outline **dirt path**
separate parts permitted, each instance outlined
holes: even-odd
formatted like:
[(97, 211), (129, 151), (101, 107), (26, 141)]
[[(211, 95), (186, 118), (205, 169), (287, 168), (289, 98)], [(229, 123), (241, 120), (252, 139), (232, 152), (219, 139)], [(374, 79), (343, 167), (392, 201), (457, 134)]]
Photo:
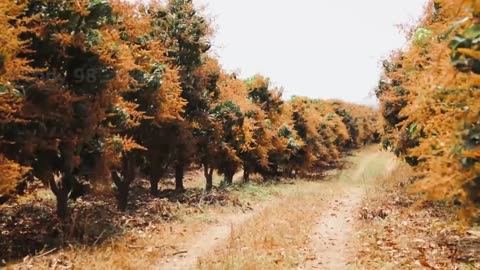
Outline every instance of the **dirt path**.
[[(353, 222), (359, 206), (366, 195), (374, 177), (384, 174), (392, 165), (391, 156), (372, 148), (363, 151), (352, 160), (353, 166), (339, 174), (332, 182), (323, 183), (325, 188), (319, 189), (316, 203), (320, 211), (316, 212), (318, 216), (313, 214), (310, 222), (313, 226), (310, 237), (310, 249), (314, 255), (314, 259), (306, 262), (299, 262), (299, 269), (348, 269), (349, 256), (355, 237)], [(172, 257), (164, 259), (157, 269), (195, 269), (199, 258), (206, 257), (213, 252), (222, 250), (232, 235), (232, 228), (241, 227), (250, 220), (262, 219), (264, 210), (281, 212), (283, 210), (275, 206), (282, 198), (277, 198), (256, 207), (254, 211), (246, 214), (234, 215), (223, 218), (215, 225), (208, 227), (203, 234), (195, 236), (185, 243), (179, 244), (180, 249), (187, 252), (177, 254)], [(326, 196), (326, 190), (333, 192), (335, 196)], [(297, 197), (299, 202), (305, 198)]]
[(348, 269), (349, 255), (353, 247), (354, 231), (354, 218), (361, 203), (364, 197), (366, 190), (363, 179), (368, 168), (372, 161), (379, 157), (379, 152), (375, 152), (365, 157), (349, 177), (349, 184), (342, 197), (331, 202), (326, 203), (328, 206), (321, 217), (320, 216), (312, 232), (311, 239), (313, 251), (316, 255), (314, 260), (308, 263), (305, 268), (308, 269)]
[(157, 269), (180, 270), (195, 269), (198, 259), (206, 255), (211, 251), (221, 247), (225, 240), (229, 238), (233, 227), (241, 225), (261, 212), (270, 203), (265, 203), (263, 204), (257, 205), (253, 211), (242, 214), (230, 215), (220, 218), (217, 223), (207, 228), (203, 234), (192, 238), (191, 241), (179, 244), (178, 249), (179, 250), (178, 254), (174, 254), (169, 258), (164, 258)]

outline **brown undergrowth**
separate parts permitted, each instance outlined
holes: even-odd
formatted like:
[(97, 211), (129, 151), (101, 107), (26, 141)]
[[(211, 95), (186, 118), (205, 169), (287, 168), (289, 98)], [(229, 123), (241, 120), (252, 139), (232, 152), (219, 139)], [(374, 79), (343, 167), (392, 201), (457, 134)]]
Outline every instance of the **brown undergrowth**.
[[(4, 208), (0, 217), (1, 244), (9, 253), (0, 253), (10, 265), (7, 269), (146, 269), (185, 254), (191, 254), (194, 247), (187, 244), (228, 222), (232, 216), (249, 215), (261, 212), (260, 218), (249, 221), (233, 228), (232, 235), (241, 235), (241, 242), (236, 246), (243, 255), (235, 259), (237, 263), (244, 259), (251, 267), (266, 266), (290, 268), (302, 262), (315, 259), (315, 255), (309, 247), (310, 229), (321, 212), (324, 206), (341, 194), (349, 179), (359, 177), (354, 169), (375, 148), (355, 155), (346, 159), (342, 170), (331, 172), (327, 179), (338, 181), (293, 181), (284, 179), (267, 183), (257, 183), (254, 176), (250, 185), (237, 184), (227, 188), (219, 188), (210, 193), (203, 193), (203, 177), (194, 175), (186, 184), (187, 192), (180, 194), (172, 191), (173, 181), (165, 181), (162, 185), (162, 192), (158, 198), (152, 199), (148, 194), (148, 184), (138, 180), (132, 191), (135, 195), (125, 214), (115, 209), (113, 194), (96, 195), (95, 201), (87, 196), (75, 203), (72, 222), (75, 229), (64, 231), (56, 220), (52, 219), (54, 208), (54, 199), (48, 190), (37, 191)], [(381, 169), (384, 160), (378, 157), (362, 175), (369, 177)], [(248, 249), (249, 244), (256, 246), (265, 244), (264, 257), (256, 256), (257, 260), (246, 260), (254, 253), (261, 256), (257, 249)], [(245, 233), (241, 228), (261, 228), (256, 235)], [(218, 186), (221, 180), (217, 175), (213, 182)], [(28, 204), (36, 206), (38, 210), (26, 209)], [(229, 258), (219, 256), (220, 260), (228, 263)], [(258, 205), (265, 205), (266, 209), (258, 209)], [(258, 245), (249, 241), (259, 241)], [(248, 242), (247, 246), (238, 246)], [(219, 239), (223, 242), (229, 239)]]
[(455, 207), (439, 202), (427, 202), (419, 205), (417, 196), (408, 193), (408, 188), (413, 180), (410, 168), (405, 165), (400, 165), (392, 170), (387, 176), (380, 180), (382, 184), (378, 185), (375, 195), (368, 198), (365, 202), (359, 214), (359, 239), (362, 244), (356, 256), (356, 264), (359, 269), (480, 269), (480, 231), (476, 228), (466, 228), (459, 222)]
[[(216, 250), (209, 256), (199, 260), (198, 269), (210, 270), (217, 269), (294, 269), (303, 261), (314, 258), (314, 254), (308, 248), (310, 230), (314, 223), (314, 217), (320, 215), (322, 202), (326, 202), (341, 192), (326, 183), (312, 182), (303, 182), (292, 191), (289, 195), (263, 210), (261, 214), (239, 226), (233, 226), (227, 247)], [(321, 199), (318, 191), (324, 189)]]
[[(158, 197), (152, 198), (149, 194), (147, 182), (139, 181), (132, 189), (133, 199), (126, 212), (121, 212), (116, 209), (114, 195), (108, 192), (87, 195), (71, 203), (73, 211), (68, 225), (64, 226), (55, 216), (55, 199), (52, 193), (48, 189), (36, 186), (30, 187), (26, 195), (2, 206), (0, 213), (0, 266), (17, 262), (22, 262), (19, 267), (26, 268), (30, 265), (44, 265), (48, 268), (56, 264), (69, 266), (75, 257), (62, 259), (62, 253), (77, 250), (93, 250), (99, 247), (111, 248), (117, 242), (127, 241), (125, 247), (135, 251), (137, 241), (141, 241), (142, 237), (153, 233), (169, 224), (168, 230), (177, 223), (181, 223), (184, 217), (206, 215), (204, 208), (209, 206), (213, 208), (228, 207), (243, 209), (237, 195), (219, 188), (207, 194), (201, 188), (197, 188), (199, 180), (193, 174), (190, 181), (186, 183), (190, 188), (184, 193), (179, 193), (172, 190), (170, 181), (165, 181), (162, 186), (163, 190)], [(53, 254), (55, 258), (47, 256)]]
[[(204, 184), (202, 176), (191, 175), (190, 180), (186, 182), (187, 192), (178, 194), (172, 190), (175, 182), (167, 180), (162, 183), (162, 191), (157, 198), (152, 199), (148, 193), (148, 183), (139, 180), (132, 190), (134, 199), (124, 214), (116, 210), (113, 194), (88, 195), (74, 203), (71, 224), (72, 229), (65, 231), (57, 220), (53, 218), (55, 209), (54, 198), (49, 190), (35, 187), (34, 191), (16, 201), (3, 206), (0, 217), (0, 255), (3, 265), (8, 264), (7, 269), (143, 269), (159, 264), (163, 258), (169, 258), (188, 252), (183, 245), (194, 237), (204, 234), (206, 230), (233, 215), (241, 215), (255, 210), (257, 204), (282, 197), (286, 192), (301, 186), (304, 182), (281, 180), (261, 184), (258, 176), (252, 177), (252, 184), (248, 185), (236, 184), (230, 187), (218, 187), (208, 194), (201, 188)], [(214, 185), (220, 186), (221, 177), (214, 176)], [(237, 175), (236, 179), (240, 180), (241, 175)]]

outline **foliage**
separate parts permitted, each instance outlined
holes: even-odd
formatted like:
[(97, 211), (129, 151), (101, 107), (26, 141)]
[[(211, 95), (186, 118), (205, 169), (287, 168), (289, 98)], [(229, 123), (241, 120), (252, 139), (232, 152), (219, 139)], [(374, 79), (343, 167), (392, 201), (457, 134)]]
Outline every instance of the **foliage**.
[(378, 115), (374, 109), (338, 101), (328, 101), (297, 98), (287, 101), (282, 98), (282, 89), (273, 87), (268, 78), (258, 75), (242, 80), (224, 70), (209, 52), (212, 29), (208, 20), (189, 0), (152, 1), (148, 4), (119, 0), (105, 0), (55, 1), (30, 0), (26, 1), (10, 1), (0, 4), (0, 30), (6, 34), (0, 38), (0, 167), (4, 177), (0, 178), (0, 195), (12, 193), (19, 184), (38, 179), (51, 188), (57, 199), (57, 214), (62, 218), (69, 218), (68, 200), (85, 195), (87, 185), (95, 187), (102, 184), (114, 184), (118, 209), (127, 209), (130, 186), (139, 176), (145, 176), (151, 183), (150, 194), (159, 195), (158, 183), (169, 172), (175, 173), (176, 191), (184, 191), (184, 173), (192, 167), (203, 167), (206, 180), (206, 189), (211, 191), (214, 170), (223, 175), (225, 184), (232, 184), (235, 173), (243, 170), (245, 183), (255, 173), (267, 179), (320, 172), (340, 159), (342, 152), (376, 141)]
[[(460, 200), (465, 206), (479, 205), (478, 181), (480, 174), (480, 142), (479, 138), (480, 102), (478, 71), (479, 48), (478, 46), (479, 12), (480, 1), (443, 0), (434, 2), (428, 7), (417, 31), (423, 35), (414, 35), (411, 45), (408, 50), (394, 54), (390, 60), (384, 64), (385, 71), (384, 76), (377, 90), (377, 95), (381, 102), (384, 119), (384, 145), (391, 148), (415, 167), (422, 180), (416, 183), (416, 190), (426, 192), (428, 199)], [(427, 40), (425, 36), (425, 28), (432, 37)], [(475, 208), (466, 207), (467, 213)]]
[(21, 80), (25, 80), (28, 73), (34, 71), (30, 65), (28, 60), (21, 54), (26, 51), (29, 45), (28, 41), (20, 39), (20, 34), (26, 30), (25, 24), (30, 20), (19, 18), (26, 5), (15, 3), (12, 1), (5, 1), (0, 4), (0, 30), (2, 34), (0, 38), (0, 150), (3, 152), (0, 155), (0, 169), (2, 176), (0, 179), (0, 196), (5, 195), (12, 191), (24, 177), (26, 172), (27, 167), (19, 164), (16, 160), (5, 157), (4, 154), (11, 141), (4, 137), (5, 132), (9, 132), (14, 128), (16, 124), (24, 122), (26, 120), (20, 115), (25, 99), (24, 95), (17, 82)]
[(7, 159), (3, 156), (0, 156), (0, 169), (2, 173), (0, 180), (0, 194), (7, 194), (13, 191), (16, 187), (18, 180), (24, 177), (28, 170), (28, 168), (21, 166), (17, 163), (11, 161)]

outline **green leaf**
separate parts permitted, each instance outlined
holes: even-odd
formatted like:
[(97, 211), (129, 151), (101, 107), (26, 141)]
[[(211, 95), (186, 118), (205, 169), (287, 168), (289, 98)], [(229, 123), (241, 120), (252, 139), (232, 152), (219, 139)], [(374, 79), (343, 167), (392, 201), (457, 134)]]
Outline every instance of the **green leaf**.
[(462, 36), (458, 35), (454, 36), (456, 37), (453, 37), (449, 44), (449, 47), (453, 50), (455, 50), (459, 48), (466, 48), (470, 47), (470, 40)]
[(472, 26), (468, 28), (464, 31), (463, 36), (465, 36), (467, 38), (472, 40), (477, 38), (480, 37), (480, 25), (475, 24), (475, 25)]
[(428, 44), (430, 39), (432, 36), (433, 32), (430, 30), (426, 28), (419, 28), (415, 31), (413, 41), (414, 39), (414, 44), (417, 46), (423, 47), (427, 45)]
[(411, 136), (415, 134), (417, 130), (417, 125), (418, 124), (414, 123), (412, 124), (408, 127), (408, 130), (410, 136)]

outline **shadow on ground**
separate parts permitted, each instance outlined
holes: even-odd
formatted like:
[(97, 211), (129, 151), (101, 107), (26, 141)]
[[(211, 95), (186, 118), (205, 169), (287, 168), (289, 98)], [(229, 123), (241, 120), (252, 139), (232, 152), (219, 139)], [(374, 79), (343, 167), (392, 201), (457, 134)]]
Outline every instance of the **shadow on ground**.
[[(130, 195), (132, 199), (126, 212), (117, 211), (113, 194), (103, 194), (87, 195), (74, 202), (70, 202), (71, 216), (67, 224), (60, 222), (55, 216), (55, 203), (52, 197), (39, 197), (35, 195), (21, 202), (14, 202), (4, 205), (0, 212), (0, 265), (20, 260), (27, 256), (38, 255), (53, 249), (57, 250), (69, 246), (95, 246), (122, 236), (133, 228), (143, 228), (151, 224), (174, 221), (181, 214), (194, 214), (201, 211), (199, 206), (203, 205), (236, 206), (237, 202), (231, 197), (227, 191), (221, 189), (206, 193), (201, 189), (190, 189), (184, 192), (178, 192), (168, 189), (162, 191), (158, 197), (152, 198), (149, 194), (148, 186), (140, 180), (138, 184), (133, 187)], [(43, 189), (41, 193), (49, 194), (49, 190)]]

